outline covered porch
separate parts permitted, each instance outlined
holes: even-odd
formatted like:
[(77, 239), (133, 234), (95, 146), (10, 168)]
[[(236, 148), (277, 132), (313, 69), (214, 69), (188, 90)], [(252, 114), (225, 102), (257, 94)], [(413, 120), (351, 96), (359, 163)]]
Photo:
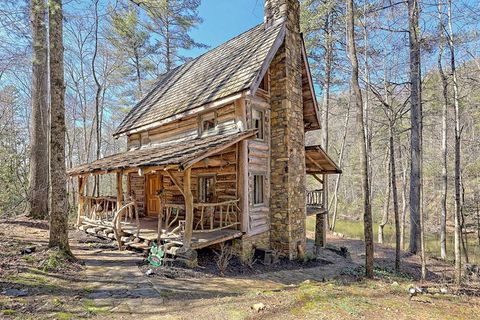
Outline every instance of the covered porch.
[[(206, 247), (243, 236), (242, 215), (243, 210), (237, 188), (240, 177), (238, 173), (238, 142), (255, 136), (255, 131), (251, 130), (232, 134), (218, 135), (172, 145), (136, 149), (108, 157), (74, 168), (67, 173), (78, 179), (79, 199), (77, 225), (88, 232), (117, 240), (120, 249), (128, 247), (147, 250), (153, 241), (172, 248), (182, 248), (187, 251)], [(84, 191), (89, 178), (113, 173), (116, 177), (116, 196), (88, 196)]]
[(328, 196), (327, 191), (328, 191), (327, 182), (328, 175), (337, 174), (341, 174), (342, 170), (338, 166), (330, 157), (320, 145), (311, 145), (305, 147), (306, 169), (306, 173), (316, 181), (315, 188), (307, 189), (306, 196), (306, 210), (307, 216), (315, 216), (315, 247), (324, 247), (326, 243), (327, 224), (328, 214), (328, 205), (327, 201)]

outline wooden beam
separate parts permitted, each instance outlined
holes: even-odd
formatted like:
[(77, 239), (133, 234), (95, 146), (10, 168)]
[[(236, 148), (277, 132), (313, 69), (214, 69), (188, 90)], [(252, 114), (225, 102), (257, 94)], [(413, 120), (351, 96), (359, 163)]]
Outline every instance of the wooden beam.
[(322, 178), (321, 180), (320, 176), (319, 178), (316, 173), (312, 173), (311, 176), (320, 183), (323, 184), (324, 182)]
[(319, 171), (323, 171), (325, 170), (323, 166), (320, 165), (317, 161), (313, 159), (310, 155), (306, 154), (307, 159), (308, 159), (316, 166), (321, 170)]
[(121, 208), (122, 207), (123, 199), (123, 182), (122, 184), (123, 177), (123, 173), (121, 172), (117, 172), (117, 177), (116, 181), (117, 185), (117, 210)]
[[(178, 189), (184, 197), (186, 196), (184, 190), (184, 184), (183, 184), (175, 178), (175, 177), (169, 170), (165, 170), (165, 171), (170, 178), (174, 184)], [(185, 184), (185, 179), (184, 182)]]
[(193, 197), (191, 189), (191, 168), (189, 168), (184, 171), (183, 181), (185, 204), (186, 217), (185, 226), (184, 239), (183, 244), (186, 249), (190, 249), (193, 231)]
[(84, 214), (84, 192), (86, 181), (89, 178), (85, 178), (82, 176), (78, 176), (79, 199), (78, 207), (77, 222), (76, 224), (78, 228), (79, 227), (83, 221), (82, 221)]

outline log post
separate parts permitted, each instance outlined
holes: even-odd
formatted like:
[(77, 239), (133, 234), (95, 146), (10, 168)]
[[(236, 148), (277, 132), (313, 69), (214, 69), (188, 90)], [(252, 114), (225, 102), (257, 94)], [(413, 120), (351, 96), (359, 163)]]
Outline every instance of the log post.
[(191, 189), (191, 168), (187, 168), (184, 172), (183, 178), (183, 182), (185, 202), (186, 219), (185, 226), (184, 241), (184, 245), (185, 249), (190, 249), (191, 242), (193, 230), (193, 197)]
[[(248, 211), (249, 207), (248, 202), (249, 201), (248, 196), (248, 143), (245, 139), (238, 143), (237, 155), (238, 159), (238, 166), (237, 170), (238, 174), (237, 179), (237, 186), (238, 190), (237, 193), (240, 200), (239, 205), (241, 212), (240, 220), (241, 224), (241, 229), (244, 233), (249, 231)], [(247, 124), (246, 105), (245, 99), (242, 98), (236, 101), (236, 111), (237, 127), (241, 130), (246, 130), (248, 126)]]
[(84, 191), (86, 182), (84, 177), (80, 176), (78, 178), (79, 197), (78, 208), (78, 212), (76, 225), (78, 228), (81, 224), (83, 219), (84, 213)]
[(121, 172), (117, 172), (117, 206), (116, 210), (118, 210), (122, 207), (123, 197), (123, 182), (122, 184), (123, 173)]

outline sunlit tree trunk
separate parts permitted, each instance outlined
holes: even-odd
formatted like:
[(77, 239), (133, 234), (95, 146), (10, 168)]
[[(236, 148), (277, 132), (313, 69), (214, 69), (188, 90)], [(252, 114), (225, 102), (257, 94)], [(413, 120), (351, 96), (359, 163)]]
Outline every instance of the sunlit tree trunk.
[(448, 27), (449, 31), (448, 38), (448, 43), (450, 51), (452, 79), (453, 79), (454, 116), (455, 122), (454, 132), (455, 140), (455, 205), (454, 220), (455, 228), (454, 241), (455, 263), (455, 283), (460, 286), (462, 273), (461, 270), (462, 265), (461, 258), (461, 224), (460, 222), (461, 214), (461, 146), (459, 108), (459, 100), (457, 76), (456, 67), (455, 48), (452, 23), (452, 1), (448, 0)]
[(27, 201), (27, 215), (36, 219), (43, 219), (47, 217), (48, 213), (49, 172), (48, 165), (48, 160), (49, 156), (48, 149), (48, 119), (49, 115), (48, 104), (48, 71), (47, 48), (46, 9), (46, 5), (44, 0), (31, 0), (31, 11), (32, 39), (32, 102), (30, 136), (30, 161), (29, 184), (29, 193)]
[(422, 136), (421, 131), (422, 114), (421, 95), (421, 79), (420, 56), (420, 50), (419, 9), (417, 0), (408, 0), (409, 24), (410, 69), (411, 94), (410, 98), (411, 104), (411, 161), (410, 184), (410, 252), (414, 254), (418, 253), (418, 248), (420, 237), (420, 231), (421, 191), (421, 140)]
[(440, 0), (438, 5), (439, 13), (439, 20), (440, 40), (438, 60), (438, 67), (441, 79), (443, 100), (442, 125), (442, 187), (441, 208), (440, 231), (440, 252), (441, 258), (445, 260), (447, 255), (446, 240), (447, 203), (448, 189), (448, 134), (448, 107), (449, 103), (448, 96), (448, 80), (445, 74), (442, 63), (444, 50), (444, 27), (442, 13), (441, 3)]
[(355, 100), (357, 111), (357, 132), (360, 162), (361, 164), (362, 188), (364, 207), (364, 226), (365, 248), (366, 258), (365, 262), (366, 276), (372, 279), (374, 274), (373, 270), (374, 258), (373, 231), (372, 214), (371, 209), (369, 183), (368, 158), (366, 144), (364, 113), (361, 89), (359, 83), (359, 72), (358, 61), (355, 42), (354, 23), (354, 7), (353, 0), (346, 0), (347, 12), (347, 41), (349, 57), (352, 67), (351, 84)]
[(50, 195), (51, 202), (50, 207), (50, 230), (49, 247), (57, 247), (63, 252), (71, 255), (68, 240), (68, 219), (66, 185), (65, 150), (65, 108), (64, 104), (65, 88), (64, 82), (63, 47), (63, 23), (62, 0), (49, 0), (49, 15), (50, 81), (51, 105), (51, 133), (50, 146), (51, 150), (50, 167), (51, 182)]

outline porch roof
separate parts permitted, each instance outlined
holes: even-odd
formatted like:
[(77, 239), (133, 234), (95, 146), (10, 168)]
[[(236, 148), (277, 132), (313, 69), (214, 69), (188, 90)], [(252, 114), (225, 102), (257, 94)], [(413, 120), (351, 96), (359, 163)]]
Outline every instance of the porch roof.
[(320, 145), (313, 145), (309, 146), (305, 147), (306, 174), (341, 174), (342, 170), (338, 166), (329, 156), (325, 151)]
[(225, 134), (217, 134), (164, 146), (141, 148), (105, 157), (95, 161), (75, 167), (67, 171), (68, 176), (75, 176), (89, 174), (95, 174), (108, 173), (131, 169), (151, 167), (158, 167), (177, 166), (184, 169), (210, 156), (235, 144), (240, 141), (251, 137), (256, 134), (256, 130), (249, 130), (247, 131)]

